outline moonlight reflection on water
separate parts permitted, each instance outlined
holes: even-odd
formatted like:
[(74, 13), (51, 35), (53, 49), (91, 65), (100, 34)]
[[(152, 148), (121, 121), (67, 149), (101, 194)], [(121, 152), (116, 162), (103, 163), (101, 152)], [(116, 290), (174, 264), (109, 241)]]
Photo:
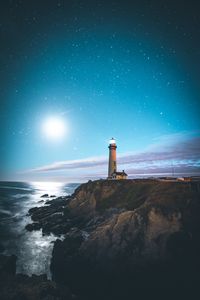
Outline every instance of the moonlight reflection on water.
[(1, 243), (5, 249), (4, 254), (10, 255), (14, 254), (18, 257), (17, 262), (17, 273), (22, 273), (30, 275), (35, 274), (37, 275), (46, 273), (49, 279), (51, 276), (49, 269), (53, 246), (53, 242), (58, 238), (52, 234), (47, 236), (42, 236), (42, 230), (29, 232), (24, 229), (27, 224), (32, 222), (30, 216), (27, 215), (29, 208), (44, 206), (46, 202), (41, 198), (42, 194), (55, 195), (56, 197), (70, 195), (79, 184), (68, 184), (53, 182), (44, 182), (24, 183), (8, 182), (6, 183), (0, 182), (0, 192), (1, 197), (0, 206), (0, 227)]
[(52, 242), (56, 240), (56, 237), (52, 235), (48, 236), (43, 236), (41, 229), (40, 231), (26, 232), (21, 239), (21, 246), (19, 246), (18, 256), (19, 258), (17, 262), (17, 273), (24, 273), (29, 275), (34, 274), (38, 275), (46, 272), (49, 279), (51, 276), (49, 268), (53, 246)]

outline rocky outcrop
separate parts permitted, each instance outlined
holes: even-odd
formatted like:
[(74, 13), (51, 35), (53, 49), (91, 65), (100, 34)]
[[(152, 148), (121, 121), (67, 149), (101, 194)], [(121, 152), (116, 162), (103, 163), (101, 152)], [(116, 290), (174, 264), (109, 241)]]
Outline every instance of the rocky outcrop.
[(200, 261), (199, 257), (200, 245), (200, 237), (199, 233), (200, 225), (200, 187), (199, 182), (163, 182), (155, 180), (126, 180), (116, 181), (101, 180), (93, 182), (91, 181), (78, 187), (70, 198), (59, 198), (47, 202), (48, 206), (32, 209), (30, 213), (34, 222), (32, 226), (36, 229), (41, 228), (45, 234), (52, 232), (58, 234), (64, 234), (64, 240), (57, 240), (54, 246), (51, 265), (52, 276), (56, 282), (69, 285), (77, 294), (93, 298), (105, 298), (105, 293), (111, 299), (117, 296), (125, 297), (125, 292), (132, 295), (136, 288), (174, 287), (178, 289), (185, 286), (194, 288), (199, 285), (200, 271)]
[(26, 275), (20, 274), (15, 275), (16, 269), (16, 256), (8, 256), (0, 255), (0, 296), (1, 300), (40, 300), (44, 299), (59, 300), (69, 300), (73, 298), (67, 287), (59, 285), (56, 283), (47, 279), (47, 277), (45, 274), (39, 276), (33, 275), (30, 277)]
[(200, 228), (200, 219), (197, 217), (200, 213), (199, 183), (165, 182), (146, 180), (128, 180), (126, 181), (102, 181), (90, 182), (79, 187), (72, 196), (67, 207), (69, 216), (83, 220), (76, 227), (69, 231), (64, 241), (57, 241), (54, 247), (51, 268), (54, 279), (60, 282), (66, 282), (75, 290), (79, 289), (83, 294), (85, 290), (95, 296), (96, 290), (99, 295), (99, 282), (102, 289), (108, 293), (112, 290), (111, 286), (115, 286), (115, 295), (125, 290), (130, 290), (140, 287), (165, 287), (198, 286), (200, 271), (199, 264), (200, 236), (197, 228)]
[(55, 199), (46, 201), (44, 206), (31, 208), (28, 213), (32, 216), (31, 217), (34, 222), (26, 225), (26, 229), (29, 231), (36, 230), (38, 230), (42, 228), (43, 234), (46, 234), (53, 233), (57, 235), (63, 234), (67, 232), (71, 226), (71, 222), (70, 221), (64, 213), (65, 209), (68, 204), (67, 200), (68, 202), (69, 197), (60, 197)]
[(44, 194), (40, 197), (43, 198), (48, 198), (50, 196), (48, 194)]

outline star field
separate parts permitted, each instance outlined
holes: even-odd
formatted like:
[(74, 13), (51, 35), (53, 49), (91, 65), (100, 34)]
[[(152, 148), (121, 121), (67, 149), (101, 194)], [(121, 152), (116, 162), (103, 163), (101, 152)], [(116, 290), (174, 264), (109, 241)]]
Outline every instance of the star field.
[[(1, 2), (0, 30), (1, 34), (0, 76), (1, 82), (0, 90), (1, 108), (1, 140), (0, 157), (3, 168), (2, 178), (16, 178), (18, 172), (57, 161), (80, 159), (87, 157), (107, 155), (107, 140), (113, 135), (119, 142), (119, 152), (141, 151), (153, 143), (156, 138), (183, 132), (188, 132), (188, 137), (199, 132), (199, 81), (200, 41), (199, 31), (200, 19), (198, 12), (200, 7), (198, 1), (189, 1), (182, 3), (178, 1), (130, 1), (126, 0), (102, 1), (85, 1), (81, 0), (71, 1), (39, 1), (11, 0)], [(69, 135), (59, 143), (53, 144), (43, 139), (40, 133), (41, 121), (50, 115), (63, 116), (69, 124)]]

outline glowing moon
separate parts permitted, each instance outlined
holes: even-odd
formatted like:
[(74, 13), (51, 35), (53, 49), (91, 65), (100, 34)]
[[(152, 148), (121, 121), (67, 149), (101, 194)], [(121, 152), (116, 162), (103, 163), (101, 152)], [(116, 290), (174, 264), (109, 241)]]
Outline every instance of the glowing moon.
[(44, 121), (42, 129), (43, 129), (43, 133), (47, 138), (52, 139), (60, 139), (64, 137), (66, 133), (66, 126), (65, 122), (61, 118), (55, 117), (50, 117)]

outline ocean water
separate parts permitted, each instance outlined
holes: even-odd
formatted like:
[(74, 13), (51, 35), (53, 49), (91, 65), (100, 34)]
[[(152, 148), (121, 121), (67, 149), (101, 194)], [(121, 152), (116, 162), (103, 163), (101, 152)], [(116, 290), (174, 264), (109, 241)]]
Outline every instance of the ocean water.
[(56, 197), (61, 196), (66, 196), (72, 194), (75, 189), (79, 184), (77, 183), (72, 183), (66, 184), (54, 182), (33, 182), (29, 183), (17, 182), (0, 182), (0, 248), (4, 248), (2, 253), (8, 255), (14, 254), (18, 257), (17, 262), (17, 273), (21, 273), (29, 275), (33, 274), (37, 274), (37, 275), (46, 273), (49, 279), (51, 278), (50, 269), (49, 269), (53, 246), (53, 242), (58, 238), (52, 234), (48, 236), (43, 236), (41, 230), (29, 232), (25, 230), (26, 224), (31, 223), (31, 218), (27, 215), (30, 208), (38, 206), (37, 207), (45, 205), (41, 200), (47, 200), (40, 197), (44, 194), (55, 195)]

